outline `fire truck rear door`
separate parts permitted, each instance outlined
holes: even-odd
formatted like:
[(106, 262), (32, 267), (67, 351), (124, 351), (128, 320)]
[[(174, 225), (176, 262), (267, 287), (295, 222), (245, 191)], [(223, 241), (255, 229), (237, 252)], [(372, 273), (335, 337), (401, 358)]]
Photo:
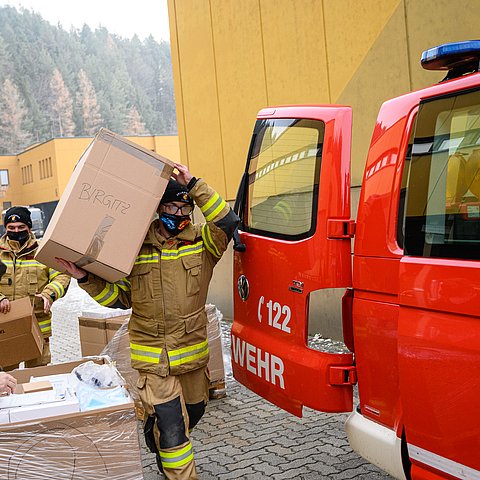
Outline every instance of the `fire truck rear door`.
[(235, 247), (234, 277), (237, 287), (234, 297), (234, 323), (232, 329), (232, 361), (234, 376), (238, 381), (274, 404), (300, 417), (304, 406), (326, 412), (350, 411), (352, 407), (352, 385), (356, 382), (352, 354), (345, 349), (341, 354), (310, 349), (307, 345), (308, 314), (310, 293), (317, 290), (347, 287), (351, 285), (351, 238), (353, 234), (353, 223), (350, 219), (350, 170), (351, 108), (344, 106), (290, 106), (261, 110), (258, 116), (250, 148), (247, 167), (237, 201), (237, 208), (243, 220), (239, 235), (241, 245)]

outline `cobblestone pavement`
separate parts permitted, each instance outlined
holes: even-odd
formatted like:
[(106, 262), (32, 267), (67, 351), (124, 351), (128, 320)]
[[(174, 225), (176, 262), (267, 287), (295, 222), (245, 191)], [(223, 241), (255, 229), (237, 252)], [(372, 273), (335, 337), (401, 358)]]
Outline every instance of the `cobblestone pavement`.
[[(227, 397), (209, 402), (205, 416), (193, 432), (192, 437), (198, 473), (201, 480), (233, 480), (294, 479), (298, 480), (331, 479), (387, 480), (392, 478), (367, 462), (352, 451), (347, 441), (343, 426), (346, 416), (342, 414), (325, 414), (306, 409), (301, 419), (282, 411), (246, 389), (232, 378), (229, 360), (229, 325), (225, 322), (222, 326), (227, 375)], [(73, 282), (67, 295), (53, 305), (53, 337), (51, 341), (52, 359), (55, 363), (74, 360), (81, 357), (77, 316), (96, 303)], [(164, 478), (157, 470), (154, 455), (147, 451), (140, 434), (144, 480), (156, 480)]]

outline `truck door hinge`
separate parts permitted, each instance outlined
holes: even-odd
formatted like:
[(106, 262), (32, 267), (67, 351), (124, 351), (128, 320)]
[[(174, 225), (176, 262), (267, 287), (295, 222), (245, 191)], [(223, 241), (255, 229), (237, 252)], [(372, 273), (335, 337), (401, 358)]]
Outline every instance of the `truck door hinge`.
[(331, 218), (327, 220), (327, 237), (330, 239), (344, 239), (353, 238), (355, 233), (355, 221), (350, 219), (349, 220), (341, 219), (333, 219)]
[(355, 385), (357, 382), (356, 366), (331, 366), (329, 372), (329, 380), (331, 385)]

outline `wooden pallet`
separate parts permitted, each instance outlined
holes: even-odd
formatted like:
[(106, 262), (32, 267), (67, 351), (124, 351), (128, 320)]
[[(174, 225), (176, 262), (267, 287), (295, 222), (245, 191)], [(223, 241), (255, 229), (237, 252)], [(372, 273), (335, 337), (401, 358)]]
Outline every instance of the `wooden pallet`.
[(221, 381), (212, 382), (210, 383), (209, 394), (209, 399), (218, 399), (223, 398), (227, 395), (225, 381), (223, 380), (219, 380)]

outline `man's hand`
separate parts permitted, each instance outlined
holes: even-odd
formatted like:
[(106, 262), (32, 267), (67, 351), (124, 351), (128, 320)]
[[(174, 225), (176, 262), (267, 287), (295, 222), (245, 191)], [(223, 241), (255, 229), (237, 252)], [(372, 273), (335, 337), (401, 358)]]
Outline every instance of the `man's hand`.
[(190, 181), (192, 178), (192, 176), (189, 171), (187, 167), (181, 164), (175, 163), (174, 165), (176, 169), (177, 169), (179, 173), (172, 173), (172, 175), (175, 180), (182, 185), (187, 185)]
[(10, 301), (6, 298), (4, 298), (4, 299), (0, 301), (0, 312), (5, 314), (9, 312), (11, 307), (10, 305)]
[(51, 299), (41, 294), (35, 294), (35, 296), (43, 299), (44, 309), (44, 313), (47, 314), (51, 311), (50, 310), (52, 303), (53, 303)]
[(5, 395), (9, 395), (12, 393), (14, 393), (17, 382), (15, 378), (9, 374), (4, 372), (0, 372), (0, 395), (7, 394)]
[(87, 272), (84, 270), (76, 266), (74, 263), (61, 258), (55, 257), (55, 258), (65, 269), (68, 274), (72, 277), (78, 280), (86, 276)]

